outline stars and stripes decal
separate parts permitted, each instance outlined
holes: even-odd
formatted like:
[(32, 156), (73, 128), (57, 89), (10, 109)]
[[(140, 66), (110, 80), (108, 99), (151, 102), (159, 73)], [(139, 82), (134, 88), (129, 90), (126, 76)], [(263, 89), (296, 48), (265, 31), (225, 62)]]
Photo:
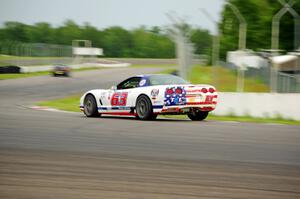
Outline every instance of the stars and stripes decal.
[(165, 91), (165, 95), (164, 104), (166, 106), (183, 105), (187, 104), (186, 103), (186, 92), (184, 88), (185, 87), (177, 86), (175, 87), (167, 87)]

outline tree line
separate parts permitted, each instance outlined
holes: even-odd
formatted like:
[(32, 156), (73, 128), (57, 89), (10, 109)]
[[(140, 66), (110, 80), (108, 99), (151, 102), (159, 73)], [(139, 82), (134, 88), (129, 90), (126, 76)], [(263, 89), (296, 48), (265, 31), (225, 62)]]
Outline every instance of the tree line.
[[(0, 47), (2, 42), (9, 41), (28, 43), (43, 43), (48, 44), (71, 45), (73, 40), (91, 40), (93, 47), (103, 48), (106, 57), (125, 57), (148, 58), (175, 58), (175, 45), (166, 32), (167, 32), (165, 28), (156, 26), (148, 28), (144, 26), (130, 30), (127, 30), (118, 26), (111, 27), (101, 30), (87, 23), (82, 26), (80, 26), (73, 21), (67, 20), (62, 26), (56, 27), (52, 27), (49, 23), (43, 22), (37, 23), (33, 25), (29, 25), (18, 22), (6, 22), (3, 28), (0, 29)], [(191, 39), (195, 42), (196, 52), (201, 54), (210, 52), (207, 50), (210, 46), (210, 34), (207, 30), (197, 29), (191, 29)]]
[[(0, 30), (0, 49), (1, 43), (11, 41), (15, 42), (56, 44), (65, 45), (71, 45), (72, 40), (91, 40), (94, 47), (103, 48), (106, 57), (125, 57), (148, 58), (173, 58), (176, 56), (175, 43), (170, 38), (167, 33), (168, 27), (147, 27), (143, 26), (130, 30), (117, 26), (99, 29), (87, 23), (81, 26), (70, 20), (68, 20), (59, 27), (53, 27), (50, 23), (42, 22), (31, 25), (15, 22), (6, 22)], [(221, 59), (225, 59), (227, 51), (238, 50), (238, 20), (228, 5), (228, 3), (234, 4), (240, 11), (247, 22), (247, 48), (255, 50), (266, 49), (271, 49), (271, 43), (272, 17), (283, 7), (277, 0), (226, 0), (221, 15), (221, 19), (218, 25), (221, 35), (221, 47), (220, 51)], [(193, 27), (187, 24), (185, 28), (191, 41), (194, 45), (195, 50), (195, 54), (210, 55), (212, 44), (212, 36), (208, 30)], [(280, 40), (279, 45), (280, 49), (289, 51), (294, 49), (294, 35), (295, 31), (293, 17), (289, 14), (285, 14), (280, 21)], [(295, 0), (293, 7), (300, 14), (300, 0)], [(297, 33), (300, 34), (300, 29)]]

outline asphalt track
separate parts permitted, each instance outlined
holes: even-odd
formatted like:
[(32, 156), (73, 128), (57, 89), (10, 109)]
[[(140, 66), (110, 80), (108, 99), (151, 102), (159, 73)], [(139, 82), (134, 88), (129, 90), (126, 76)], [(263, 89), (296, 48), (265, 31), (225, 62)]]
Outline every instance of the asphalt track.
[(152, 73), (159, 69), (148, 69), (124, 68), (122, 69), (109, 69), (76, 73), (72, 78), (55, 78), (49, 76), (0, 81), (0, 198), (105, 198), (246, 198), (300, 198), (300, 130), (299, 126), (208, 121), (200, 122), (194, 122), (187, 120), (177, 120), (159, 119), (155, 121), (141, 121), (131, 118), (106, 117), (102, 118), (87, 118), (79, 113), (52, 112), (37, 110), (33, 110), (28, 107), (37, 101), (60, 97), (94, 88), (109, 87), (116, 82), (133, 74)]

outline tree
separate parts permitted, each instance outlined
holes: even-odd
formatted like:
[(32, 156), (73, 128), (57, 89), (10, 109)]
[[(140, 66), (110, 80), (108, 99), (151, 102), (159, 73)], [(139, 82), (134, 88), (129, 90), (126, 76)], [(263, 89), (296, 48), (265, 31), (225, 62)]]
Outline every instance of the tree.
[(103, 31), (103, 47), (105, 51), (106, 56), (111, 57), (130, 57), (131, 54), (132, 40), (130, 32), (120, 27), (115, 26), (115, 27), (108, 28)]
[(55, 38), (57, 43), (59, 44), (70, 45), (72, 44), (72, 40), (78, 40), (82, 39), (81, 36), (81, 29), (75, 22), (71, 20), (67, 20), (64, 24), (64, 25), (56, 29), (55, 34)]
[(212, 37), (209, 32), (208, 30), (197, 29), (193, 29), (191, 32), (191, 39), (192, 43), (194, 43), (196, 50), (195, 48), (195, 53), (198, 54), (203, 54), (207, 55), (210, 53), (212, 44)]
[(84, 27), (82, 27), (81, 35), (81, 39), (87, 40), (91, 40), (92, 41), (92, 45), (96, 47), (103, 47), (104, 43), (103, 38), (104, 34), (103, 31), (97, 30), (98, 29), (92, 26), (88, 23), (85, 23)]
[(16, 41), (23, 42), (28, 42), (27, 32), (28, 26), (22, 23), (16, 22), (6, 22), (3, 30), (4, 40)]
[(28, 27), (27, 33), (29, 40), (29, 42), (36, 43), (55, 43), (54, 36), (54, 31), (50, 24), (49, 24), (45, 22), (39, 22), (41, 23), (36, 23), (35, 25), (29, 28)]

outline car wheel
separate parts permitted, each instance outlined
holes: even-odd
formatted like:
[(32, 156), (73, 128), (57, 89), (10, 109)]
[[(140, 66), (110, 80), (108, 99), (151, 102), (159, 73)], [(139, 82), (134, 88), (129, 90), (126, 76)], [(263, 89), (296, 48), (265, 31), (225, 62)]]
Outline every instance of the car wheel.
[(198, 109), (191, 109), (189, 113), (187, 115), (191, 120), (196, 121), (201, 121), (207, 118), (208, 114), (208, 112), (206, 111), (201, 111)]
[(97, 106), (95, 99), (92, 95), (87, 95), (84, 100), (84, 114), (88, 117), (97, 117), (101, 115), (98, 113)]
[(157, 118), (158, 114), (152, 114), (151, 118), (149, 119), (154, 120)]
[(147, 96), (143, 95), (139, 96), (136, 102), (136, 110), (137, 116), (139, 119), (146, 120), (150, 120), (155, 118), (154, 113), (153, 115), (153, 110), (152, 105), (150, 100)]

